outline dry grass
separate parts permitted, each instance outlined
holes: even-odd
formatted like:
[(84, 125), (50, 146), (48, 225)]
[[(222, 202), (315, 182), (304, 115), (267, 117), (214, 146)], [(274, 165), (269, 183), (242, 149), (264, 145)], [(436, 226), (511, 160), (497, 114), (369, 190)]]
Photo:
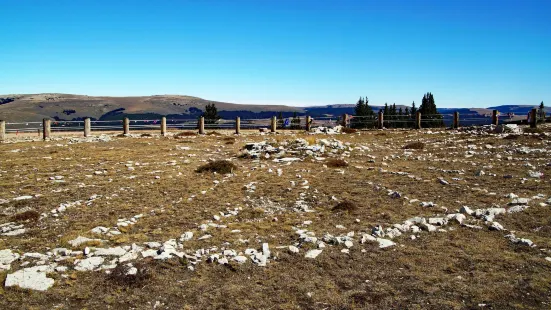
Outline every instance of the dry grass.
[(183, 138), (193, 136), (197, 136), (197, 134), (196, 132), (188, 131), (185, 131), (178, 133), (173, 136), (176, 138)]
[[(527, 212), (499, 217), (498, 221), (521, 237), (533, 240), (539, 247), (534, 249), (512, 245), (501, 232), (484, 230), (473, 230), (454, 224), (446, 227), (447, 232), (421, 233), (412, 241), (407, 234), (394, 239), (398, 246), (380, 250), (376, 243), (359, 244), (359, 238), (377, 224), (386, 228), (414, 216), (437, 217), (453, 212), (465, 204), (480, 209), (496, 203), (503, 207), (510, 201), (503, 196), (511, 191), (523, 197), (551, 193), (549, 174), (540, 179), (525, 180), (528, 162), (542, 172), (548, 160), (543, 153), (518, 154), (516, 147), (548, 148), (549, 138), (523, 136), (515, 141), (475, 135), (390, 131), (363, 131), (353, 135), (330, 136), (352, 145), (369, 147), (369, 151), (354, 150), (344, 157), (352, 169), (327, 169), (319, 162), (309, 159), (291, 164), (249, 160), (234, 161), (233, 175), (194, 172), (207, 159), (221, 161), (235, 156), (245, 140), (240, 137), (231, 145), (232, 137), (200, 136), (190, 132), (190, 139), (122, 138), (106, 143), (85, 143), (56, 147), (59, 142), (0, 144), (0, 172), (0, 196), (10, 201), (0, 205), (1, 223), (12, 221), (17, 209), (28, 208), (47, 215), (62, 202), (81, 200), (83, 204), (68, 209), (57, 217), (21, 222), (29, 232), (19, 236), (0, 238), (0, 249), (10, 248), (20, 253), (45, 251), (58, 247), (70, 247), (66, 242), (80, 236), (105, 239), (104, 243), (92, 242), (73, 248), (123, 246), (179, 238), (184, 231), (195, 231), (197, 237), (207, 233), (213, 238), (186, 242), (182, 251), (212, 248), (260, 249), (263, 242), (268, 242), (277, 260), (271, 260), (265, 268), (250, 263), (222, 265), (201, 262), (189, 269), (190, 263), (176, 259), (144, 261), (144, 277), (128, 278), (123, 264), (110, 275), (100, 272), (70, 272), (66, 278), (55, 272), (56, 283), (47, 293), (8, 288), (0, 291), (0, 309), (55, 308), (61, 305), (69, 309), (152, 309), (158, 300), (166, 309), (269, 309), (476, 309), (483, 303), (494, 309), (541, 309), (549, 306), (551, 276), (545, 250), (551, 248), (550, 207), (539, 207), (536, 199)], [(342, 247), (328, 245), (315, 260), (304, 259), (304, 254), (315, 245), (302, 243), (299, 254), (288, 254), (287, 246), (299, 243), (295, 229), (307, 229), (320, 239), (327, 233), (338, 236), (354, 231), (354, 244), (347, 255), (341, 252)], [(113, 227), (120, 218), (129, 218), (137, 214), (146, 215), (117, 237), (97, 236), (89, 231), (96, 226)], [(431, 157), (415, 160), (405, 155), (402, 146), (418, 140), (430, 145)], [(427, 208), (388, 196), (387, 188), (398, 191), (402, 196), (437, 203), (437, 207)], [(284, 132), (274, 138), (281, 142), (307, 137), (311, 143), (326, 136)], [(297, 212), (292, 209), (296, 200), (304, 200), (315, 212)], [(234, 208), (242, 209), (238, 215), (214, 221), (213, 216)], [(210, 222), (228, 226), (200, 231), (198, 225)], [(464, 157), (467, 144), (480, 146), (472, 157)], [(497, 175), (474, 176), (475, 171), (492, 164), (488, 171)], [(266, 137), (252, 133), (245, 141), (264, 142)], [(0, 282), (8, 273), (22, 269), (18, 260), (9, 272), (0, 273)], [(48, 177), (65, 175), (65, 183), (49, 182)], [(13, 196), (38, 195), (30, 200), (12, 201)], [(85, 202), (95, 194), (103, 196), (87, 207)], [(441, 176), (453, 184), (445, 186), (437, 182)], [(406, 171), (419, 179), (391, 173)], [(510, 152), (515, 160), (505, 160), (504, 151)], [(243, 187), (256, 181), (254, 192)], [(72, 259), (59, 263), (72, 267)], [(125, 165), (127, 161), (133, 162), (131, 172)], [(465, 171), (461, 174), (446, 172), (451, 170)], [(277, 177), (276, 170), (282, 168), (283, 174)], [(514, 175), (513, 179), (503, 179), (506, 174)], [(492, 140), (494, 148), (484, 149)], [(183, 142), (189, 150), (180, 150)], [(53, 159), (35, 160), (46, 156)]]
[(226, 160), (215, 160), (217, 161), (210, 162), (197, 168), (196, 172), (200, 173), (207, 172), (214, 172), (222, 174), (226, 174), (231, 173), (238, 168), (237, 167), (236, 165)]

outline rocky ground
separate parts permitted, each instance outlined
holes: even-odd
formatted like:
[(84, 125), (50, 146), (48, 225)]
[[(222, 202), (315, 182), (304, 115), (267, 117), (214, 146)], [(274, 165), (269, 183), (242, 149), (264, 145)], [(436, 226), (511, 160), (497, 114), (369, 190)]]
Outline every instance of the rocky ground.
[(407, 309), (548, 309), (551, 305), (551, 127), (514, 133), (510, 129), (485, 127), (456, 130), (374, 131), (339, 133), (332, 131), (266, 133), (246, 132), (239, 137), (223, 131), (202, 136), (189, 133), (162, 137), (155, 134), (99, 135), (90, 138), (62, 137), (46, 141), (14, 139), (0, 145), (0, 309), (71, 309), (75, 308), (190, 309), (218, 308), (231, 309)]

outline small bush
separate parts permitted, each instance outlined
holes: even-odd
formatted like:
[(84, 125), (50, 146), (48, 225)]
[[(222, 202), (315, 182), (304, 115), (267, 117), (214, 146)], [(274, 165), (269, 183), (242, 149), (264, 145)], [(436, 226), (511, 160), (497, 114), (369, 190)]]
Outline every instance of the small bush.
[(421, 142), (413, 142), (404, 146), (404, 149), (423, 149), (425, 146), (425, 144)]
[(346, 200), (341, 202), (340, 202), (334, 207), (332, 209), (333, 212), (350, 212), (354, 211), (358, 209), (358, 206), (354, 203), (350, 201)]
[(338, 168), (347, 167), (348, 165), (348, 164), (345, 160), (341, 159), (329, 159), (326, 163), (327, 166), (333, 168)]
[(191, 136), (196, 136), (197, 134), (197, 133), (189, 131), (184, 131), (179, 133), (174, 136), (175, 138), (179, 138)]
[[(145, 285), (147, 281), (151, 280), (151, 273), (149, 269), (143, 264), (137, 264), (134, 266), (127, 264), (120, 264), (111, 271), (108, 277), (109, 280), (117, 284), (122, 286), (133, 287), (141, 287)], [(134, 274), (128, 274), (134, 267), (138, 271)]]
[(13, 220), (18, 222), (27, 221), (36, 221), (40, 218), (40, 214), (37, 211), (31, 210), (16, 214), (13, 216)]
[(226, 174), (231, 173), (238, 167), (236, 165), (226, 160), (217, 160), (212, 162), (211, 162), (197, 168), (196, 172), (200, 173), (205, 172), (214, 172), (222, 174)]
[(357, 131), (357, 130), (353, 128), (343, 127), (342, 129), (342, 133), (350, 134), (358, 132)]

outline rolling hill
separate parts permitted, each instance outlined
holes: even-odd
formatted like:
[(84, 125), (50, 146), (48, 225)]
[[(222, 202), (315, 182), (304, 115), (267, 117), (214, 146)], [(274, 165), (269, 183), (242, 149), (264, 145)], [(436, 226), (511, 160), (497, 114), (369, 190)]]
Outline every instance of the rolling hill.
[[(267, 118), (282, 113), (284, 117), (289, 117), (296, 113), (300, 115), (309, 115), (313, 117), (336, 116), (346, 113), (354, 114), (354, 104), (339, 104), (322, 106), (298, 107), (279, 105), (248, 105), (207, 100), (197, 97), (177, 95), (163, 95), (132, 97), (122, 97), (92, 96), (54, 93), (46, 94), (30, 94), (0, 95), (0, 118), (9, 122), (28, 122), (39, 121), (46, 117), (58, 120), (81, 120), (86, 117), (90, 117), (96, 120), (111, 120), (126, 117), (133, 119), (147, 119), (165, 116), (176, 119), (195, 119), (201, 114), (207, 104), (215, 103), (222, 118), (229, 119), (239, 116), (244, 119)], [(513, 112), (518, 115), (524, 115), (532, 108), (537, 106), (503, 105), (498, 107), (465, 109), (449, 108), (440, 108), (439, 113), (448, 114), (458, 111), (463, 114), (490, 114), (492, 109), (496, 109), (503, 113)], [(379, 110), (382, 106), (372, 106), (375, 111)], [(551, 109), (547, 108), (547, 113), (551, 112)]]

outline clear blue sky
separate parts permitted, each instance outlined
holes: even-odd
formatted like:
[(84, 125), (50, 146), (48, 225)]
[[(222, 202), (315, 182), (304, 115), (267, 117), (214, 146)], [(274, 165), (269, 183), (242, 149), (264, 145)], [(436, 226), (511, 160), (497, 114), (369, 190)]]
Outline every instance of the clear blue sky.
[(388, 103), (409, 104), (414, 100), (419, 103), (424, 92), (432, 91), (438, 107), (483, 107), (502, 104), (537, 104), (542, 100), (551, 106), (551, 0), (402, 0), (324, 1), (320, 0), (144, 1), (54, 1), (0, 0), (0, 94), (52, 92), (115, 96), (124, 95), (182, 94), (229, 102), (245, 103), (307, 105), (353, 103), (361, 96), (368, 96), (373, 105)]

